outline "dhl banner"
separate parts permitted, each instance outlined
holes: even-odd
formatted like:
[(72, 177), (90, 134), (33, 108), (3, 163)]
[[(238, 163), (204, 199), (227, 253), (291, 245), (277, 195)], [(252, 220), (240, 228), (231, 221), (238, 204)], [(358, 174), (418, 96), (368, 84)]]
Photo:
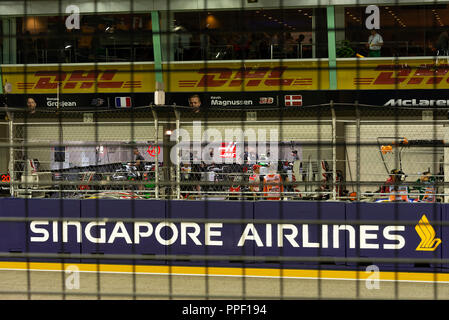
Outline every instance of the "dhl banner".
[[(179, 93), (186, 92), (190, 93), (209, 92), (308, 91), (329, 90), (329, 75), (328, 60), (301, 60), (303, 61), (269, 62), (239, 62), (177, 63), (163, 64), (163, 76), (166, 92)], [(12, 94), (54, 94), (58, 92), (64, 94), (105, 93), (149, 93), (155, 91), (154, 63), (111, 63), (103, 64), (52, 65), (11, 66), (5, 65), (1, 67), (3, 84), (10, 83)], [(449, 63), (445, 60), (419, 59), (389, 60), (383, 59), (355, 60), (337, 59), (337, 89), (343, 90), (445, 89), (449, 89)]]
[[(183, 63), (163, 64), (163, 74), (166, 92), (192, 92), (217, 91), (221, 92), (254, 91), (303, 90), (324, 90), (329, 88), (329, 78), (326, 61), (318, 62), (303, 61), (286, 63), (256, 62), (237, 63), (233, 62), (207, 63)], [(13, 94), (55, 94), (59, 87), (60, 93), (74, 94), (90, 93), (155, 92), (154, 64), (137, 63), (132, 65), (118, 63), (116, 64), (97, 64), (61, 65), (60, 69), (57, 65), (23, 66), (2, 66), (2, 74), (3, 84), (10, 83)]]
[(296, 62), (243, 62), (199, 63), (171, 64), (170, 66), (164, 65), (164, 81), (166, 84), (166, 91), (173, 92), (203, 92), (207, 91), (212, 92), (248, 91), (311, 90), (324, 90), (329, 89), (329, 77), (327, 65), (327, 61), (308, 61), (304, 60)]
[(377, 59), (363, 60), (357, 62), (353, 60), (337, 60), (337, 73), (338, 89), (349, 90), (371, 90), (388, 89), (392, 90), (397, 89), (449, 89), (449, 64), (447, 60), (419, 59), (410, 59), (402, 60), (390, 59), (386, 60), (382, 59)]
[(57, 94), (58, 90), (62, 94), (106, 93), (135, 92), (152, 92), (155, 90), (154, 79), (154, 68), (153, 64), (135, 64), (132, 66), (129, 64), (78, 64), (59, 67), (55, 65), (26, 66), (2, 66), (2, 73), (3, 87), (8, 82), (11, 86), (11, 94)]

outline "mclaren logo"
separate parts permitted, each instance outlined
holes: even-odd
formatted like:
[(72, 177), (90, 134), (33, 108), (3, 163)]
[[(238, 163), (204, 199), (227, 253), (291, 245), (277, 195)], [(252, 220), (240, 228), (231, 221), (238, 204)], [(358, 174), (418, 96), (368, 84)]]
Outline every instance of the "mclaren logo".
[(413, 107), (442, 107), (449, 106), (449, 100), (433, 100), (413, 99), (390, 99), (389, 101), (384, 104), (384, 106), (397, 106), (401, 107), (403, 106), (408, 107), (406, 106)]
[(435, 237), (436, 234), (434, 228), (430, 224), (426, 216), (427, 215), (423, 215), (420, 221), (415, 227), (415, 229), (419, 236), (421, 241), (415, 251), (434, 251), (441, 243), (441, 239)]

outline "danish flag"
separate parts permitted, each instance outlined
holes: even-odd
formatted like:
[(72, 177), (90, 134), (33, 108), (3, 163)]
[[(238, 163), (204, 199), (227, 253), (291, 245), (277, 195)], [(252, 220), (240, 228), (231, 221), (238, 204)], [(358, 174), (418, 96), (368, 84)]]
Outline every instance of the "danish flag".
[(285, 106), (302, 106), (302, 95), (285, 95)]

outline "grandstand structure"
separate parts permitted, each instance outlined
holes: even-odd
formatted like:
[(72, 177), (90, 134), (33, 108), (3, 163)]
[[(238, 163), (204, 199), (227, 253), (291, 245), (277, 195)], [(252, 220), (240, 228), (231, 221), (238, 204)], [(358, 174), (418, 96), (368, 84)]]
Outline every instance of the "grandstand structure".
[[(447, 215), (449, 211), (449, 146), (449, 52), (449, 1), (303, 1), (277, 0), (206, 1), (150, 0), (102, 1), (29, 0), (25, 1), (0, 1), (1, 37), (0, 174), (0, 269), (67, 271), (67, 265), (87, 273), (106, 271), (133, 275), (132, 293), (109, 291), (109, 297), (198, 298), (254, 297), (263, 294), (245, 292), (247, 277), (266, 277), (318, 279), (318, 299), (322, 278), (366, 280), (373, 265), (384, 281), (426, 281), (434, 286), (434, 299), (449, 270)], [(143, 274), (162, 274), (172, 277), (200, 274), (205, 277), (223, 275), (242, 277), (243, 291), (211, 295), (207, 285), (204, 293), (162, 291), (156, 294), (138, 292), (135, 279)], [(61, 284), (46, 293), (29, 285), (19, 292), (0, 287), (0, 294), (35, 296), (102, 296), (98, 290), (85, 293), (69, 291), (62, 272)], [(373, 28), (384, 38), (379, 52), (368, 45)], [(307, 293), (290, 293), (288, 298), (304, 298)], [(283, 289), (274, 298), (284, 298)]]

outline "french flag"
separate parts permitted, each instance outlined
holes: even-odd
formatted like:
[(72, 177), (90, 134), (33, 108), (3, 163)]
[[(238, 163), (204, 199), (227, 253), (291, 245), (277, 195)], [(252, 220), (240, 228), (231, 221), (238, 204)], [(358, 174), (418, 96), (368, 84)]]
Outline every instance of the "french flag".
[(129, 97), (115, 97), (115, 106), (118, 108), (130, 108), (131, 106), (131, 98)]

